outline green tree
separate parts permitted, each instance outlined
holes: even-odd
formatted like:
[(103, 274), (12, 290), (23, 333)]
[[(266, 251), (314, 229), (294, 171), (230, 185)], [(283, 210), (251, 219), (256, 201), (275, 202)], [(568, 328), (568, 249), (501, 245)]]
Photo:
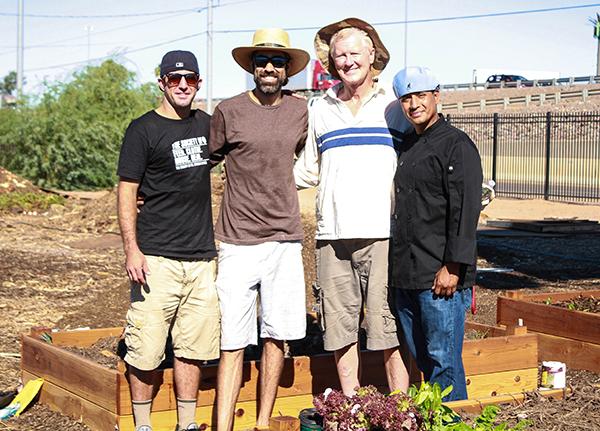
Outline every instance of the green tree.
[(17, 75), (16, 71), (10, 71), (0, 82), (0, 95), (12, 95), (15, 90), (16, 90), (17, 86)]
[(98, 66), (90, 66), (75, 74), (70, 82), (49, 85), (36, 104), (24, 106), (11, 116), (0, 112), (0, 146), (0, 164), (30, 179), (40, 186), (68, 189), (93, 189), (113, 186), (116, 181), (116, 164), (121, 141), (126, 127), (130, 121), (156, 105), (159, 95), (156, 85), (148, 84), (136, 87), (134, 74), (111, 59)]

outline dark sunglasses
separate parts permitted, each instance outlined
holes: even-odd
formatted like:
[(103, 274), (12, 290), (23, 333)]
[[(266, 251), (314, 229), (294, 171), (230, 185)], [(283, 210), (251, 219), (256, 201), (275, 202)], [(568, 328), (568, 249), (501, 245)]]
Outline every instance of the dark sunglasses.
[(166, 84), (169, 88), (173, 88), (178, 86), (182, 78), (184, 78), (188, 86), (192, 87), (196, 87), (201, 80), (198, 74), (194, 73), (188, 73), (184, 74), (176, 73), (170, 73), (164, 76), (164, 80)]
[(284, 68), (289, 62), (289, 58), (281, 55), (277, 55), (270, 57), (266, 55), (258, 54), (253, 57), (254, 66), (262, 68), (266, 67), (268, 63), (271, 63), (274, 68)]

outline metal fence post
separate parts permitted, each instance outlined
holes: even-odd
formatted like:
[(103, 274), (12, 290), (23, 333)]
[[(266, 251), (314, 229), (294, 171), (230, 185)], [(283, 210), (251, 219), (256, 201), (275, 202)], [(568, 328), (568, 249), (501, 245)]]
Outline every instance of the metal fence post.
[(497, 176), (496, 178), (497, 170), (497, 158), (498, 138), (498, 134), (499, 114), (494, 112), (493, 117), (493, 129), (492, 152), (492, 179), (497, 185)]
[(551, 146), (550, 148), (551, 140), (551, 112), (546, 112), (546, 119), (545, 154), (545, 166), (544, 189), (544, 199), (549, 201), (549, 194), (550, 172), (550, 156)]

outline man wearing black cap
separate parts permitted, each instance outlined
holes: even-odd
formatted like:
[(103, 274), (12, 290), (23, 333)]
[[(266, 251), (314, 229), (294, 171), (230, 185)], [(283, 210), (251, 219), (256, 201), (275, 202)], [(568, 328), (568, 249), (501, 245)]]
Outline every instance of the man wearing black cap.
[[(126, 355), (136, 431), (151, 431), (150, 413), (154, 386), (154, 371), (165, 358), (165, 346), (169, 332), (172, 338), (174, 354), (174, 377), (177, 397), (178, 419), (177, 430), (199, 430), (195, 420), (195, 411), (200, 375), (199, 361), (215, 359), (219, 356), (219, 308), (214, 280), (216, 252), (213, 235), (210, 190), (210, 165), (208, 161), (209, 115), (199, 110), (192, 110), (191, 105), (201, 83), (196, 57), (189, 51), (170, 51), (162, 59), (158, 84), (164, 95), (160, 106), (131, 122), (124, 137), (119, 160), (118, 213), (126, 260), (125, 265), (131, 284), (131, 299), (125, 331)], [(136, 204), (138, 194), (145, 200), (138, 214)]]

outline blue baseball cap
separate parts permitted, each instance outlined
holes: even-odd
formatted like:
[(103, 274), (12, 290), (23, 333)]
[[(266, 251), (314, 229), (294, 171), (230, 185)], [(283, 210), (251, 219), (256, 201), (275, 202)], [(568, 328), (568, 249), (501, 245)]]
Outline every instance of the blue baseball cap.
[(397, 99), (411, 93), (439, 90), (440, 83), (433, 75), (430, 69), (425, 67), (416, 67), (407, 67), (396, 74), (393, 80), (393, 89)]

